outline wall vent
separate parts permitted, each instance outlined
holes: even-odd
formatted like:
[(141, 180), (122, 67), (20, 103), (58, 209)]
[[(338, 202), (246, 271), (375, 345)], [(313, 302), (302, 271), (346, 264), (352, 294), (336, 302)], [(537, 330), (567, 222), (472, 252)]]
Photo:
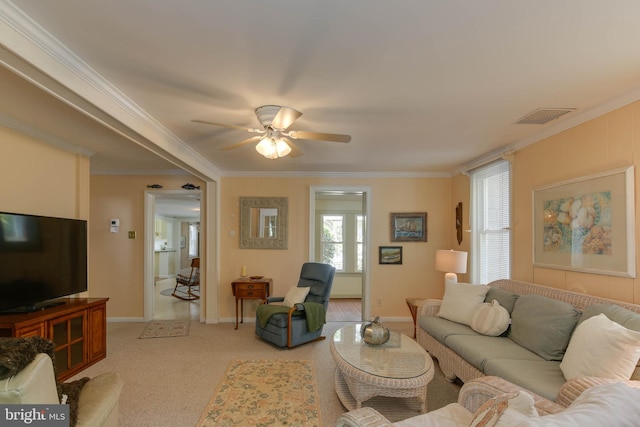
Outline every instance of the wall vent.
[(568, 113), (572, 112), (576, 110), (576, 108), (539, 108), (517, 120), (516, 124), (545, 124), (562, 116)]

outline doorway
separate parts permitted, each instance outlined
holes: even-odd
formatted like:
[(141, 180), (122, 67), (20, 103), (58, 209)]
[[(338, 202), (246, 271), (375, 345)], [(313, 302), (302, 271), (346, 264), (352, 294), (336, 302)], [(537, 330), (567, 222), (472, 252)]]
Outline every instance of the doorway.
[(145, 245), (147, 254), (145, 258), (147, 265), (145, 269), (145, 320), (200, 319), (200, 300), (184, 300), (171, 295), (175, 287), (177, 274), (189, 276), (191, 272), (191, 260), (200, 256), (200, 223), (201, 195), (199, 191), (186, 190), (148, 191), (145, 205), (146, 213), (145, 218), (146, 224)]
[(370, 187), (310, 187), (310, 261), (331, 263), (336, 269), (336, 275), (334, 279), (327, 318), (330, 321), (360, 321), (369, 317), (369, 253), (370, 232), (367, 226), (370, 209)]

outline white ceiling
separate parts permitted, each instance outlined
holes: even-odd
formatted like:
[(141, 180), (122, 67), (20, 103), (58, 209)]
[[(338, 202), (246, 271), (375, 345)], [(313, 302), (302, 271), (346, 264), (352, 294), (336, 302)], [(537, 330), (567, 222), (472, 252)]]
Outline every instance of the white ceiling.
[[(2, 63), (28, 77), (37, 74), (27, 69), (33, 64), (40, 75), (37, 83), (57, 97), (29, 104), (19, 90), (28, 84), (16, 82), (3, 70), (1, 113), (66, 141), (92, 148), (92, 173), (174, 168), (174, 164), (193, 172), (211, 167), (222, 175), (244, 172), (450, 173), (464, 166), (507, 149), (516, 149), (593, 116), (640, 98), (640, 1), (634, 0), (472, 0), (323, 0), (220, 0), (216, 1), (134, 0), (89, 1), (85, 0), (0, 0), (0, 44), (3, 48)], [(228, 152), (218, 148), (252, 136), (244, 131), (192, 123), (193, 118), (252, 127), (259, 126), (252, 110), (264, 104), (286, 105), (304, 112), (291, 129), (350, 134), (353, 140), (348, 144), (314, 141), (297, 141), (305, 156), (270, 161), (258, 155), (251, 144)], [(515, 125), (516, 120), (538, 108), (567, 108), (577, 110), (545, 125)], [(132, 111), (144, 111), (135, 120), (110, 105), (93, 102), (89, 91), (107, 93)], [(94, 103), (93, 118), (71, 112), (76, 108)], [(16, 40), (16, 33), (31, 41), (29, 50)], [(59, 76), (73, 68), (75, 79), (63, 81)], [(65, 113), (79, 123), (71, 126), (61, 117)], [(96, 117), (110, 129), (93, 123)], [(20, 15), (22, 11), (42, 28)], [(70, 51), (59, 50), (57, 41)], [(152, 154), (159, 151), (167, 161)]]

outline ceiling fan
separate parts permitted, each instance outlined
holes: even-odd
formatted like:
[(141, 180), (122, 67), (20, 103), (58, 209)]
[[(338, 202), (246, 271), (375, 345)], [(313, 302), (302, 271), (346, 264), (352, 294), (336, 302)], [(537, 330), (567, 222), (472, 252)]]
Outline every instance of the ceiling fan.
[(255, 113), (263, 129), (251, 128), (235, 125), (225, 124), (202, 120), (192, 120), (192, 122), (243, 130), (259, 134), (221, 148), (219, 150), (231, 150), (257, 141), (256, 150), (265, 157), (269, 159), (275, 159), (289, 155), (296, 158), (303, 154), (301, 150), (293, 144), (293, 140), (299, 139), (314, 140), (348, 143), (351, 139), (351, 135), (289, 130), (290, 126), (303, 114), (291, 107), (272, 105), (267, 105), (256, 108)]

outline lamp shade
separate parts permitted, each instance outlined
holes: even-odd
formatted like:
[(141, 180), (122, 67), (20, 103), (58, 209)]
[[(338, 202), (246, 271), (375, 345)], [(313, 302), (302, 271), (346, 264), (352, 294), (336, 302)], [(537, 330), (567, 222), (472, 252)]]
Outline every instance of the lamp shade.
[(257, 144), (256, 149), (260, 154), (269, 159), (275, 159), (286, 156), (291, 152), (291, 148), (286, 141), (281, 138), (276, 139), (270, 136), (268, 136), (263, 139)]
[(446, 272), (445, 280), (457, 281), (456, 273), (466, 273), (467, 269), (467, 252), (462, 251), (444, 250), (437, 250), (436, 253), (435, 268), (439, 271)]

